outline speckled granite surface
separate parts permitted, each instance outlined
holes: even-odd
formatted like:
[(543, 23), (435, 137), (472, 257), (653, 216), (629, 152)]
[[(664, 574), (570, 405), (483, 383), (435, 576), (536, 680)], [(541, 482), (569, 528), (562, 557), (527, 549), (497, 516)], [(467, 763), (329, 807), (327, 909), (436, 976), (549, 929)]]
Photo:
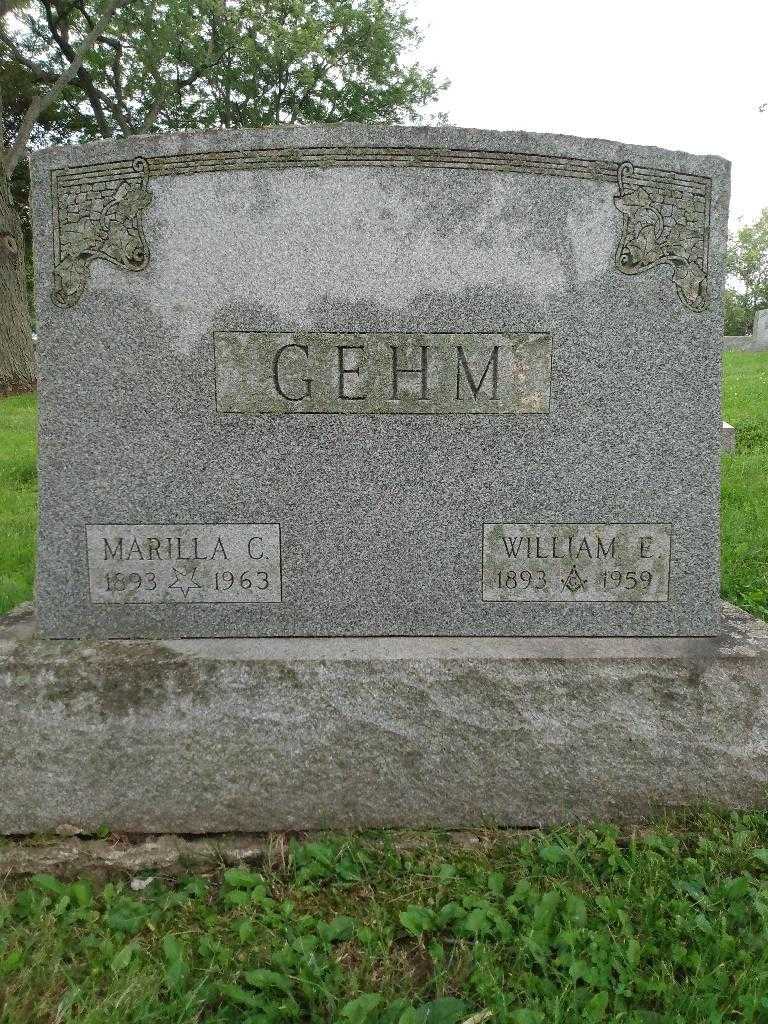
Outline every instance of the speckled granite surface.
[[(704, 635), (718, 633), (721, 308), (729, 171), (725, 160), (610, 142), (512, 132), (343, 125), (134, 138), (36, 153), (33, 166), (40, 373), (40, 519), (38, 593), (41, 629), (50, 637), (397, 635)], [(217, 401), (216, 335), (230, 332), (288, 334), (299, 347), (305, 334), (545, 334), (551, 341), (550, 394), (546, 412), (499, 415), (349, 415), (223, 412)], [(569, 600), (569, 565), (551, 581), (557, 601), (484, 601), (481, 575), (483, 524), (487, 524), (658, 524), (671, 527), (670, 572), (664, 600), (634, 601), (632, 577), (619, 574), (623, 600)], [(158, 525), (158, 535), (172, 534), (174, 524), (278, 524), (281, 538), (282, 599), (218, 601), (212, 588), (241, 585), (191, 565), (166, 566), (151, 580), (136, 561), (116, 568), (141, 573), (138, 597), (116, 577), (90, 586), (85, 526)], [(296, 346), (282, 357), (299, 381), (322, 371)], [(353, 397), (358, 352), (339, 356)], [(270, 385), (268, 367), (239, 383), (240, 391)], [(472, 364), (475, 384), (490, 356)]]
[(726, 604), (721, 639), (428, 638), (117, 641), (88, 642), (39, 639), (31, 605), (0, 621), (0, 832), (22, 833), (67, 827), (92, 832), (105, 823), (115, 830), (180, 833), (378, 826), (529, 825), (594, 818), (636, 821), (663, 808), (700, 803), (737, 807), (766, 806), (768, 788), (768, 627)]

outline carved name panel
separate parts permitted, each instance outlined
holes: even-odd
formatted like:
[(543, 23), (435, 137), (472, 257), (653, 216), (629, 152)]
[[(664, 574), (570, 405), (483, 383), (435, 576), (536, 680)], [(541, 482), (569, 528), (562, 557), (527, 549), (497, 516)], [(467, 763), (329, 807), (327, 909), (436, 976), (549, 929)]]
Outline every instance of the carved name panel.
[(215, 331), (216, 399), (218, 412), (233, 413), (458, 414), (480, 414), (547, 413), (550, 401), (551, 339), (546, 333), (530, 334), (268, 333)]
[(483, 597), (485, 601), (610, 602), (664, 602), (668, 600), (671, 542), (671, 526), (666, 524), (485, 524), (483, 531)]
[(97, 603), (155, 603), (162, 602), (214, 604), (227, 603), (280, 602), (281, 596), (280, 527), (276, 524), (122, 524), (88, 525), (86, 530), (91, 602)]

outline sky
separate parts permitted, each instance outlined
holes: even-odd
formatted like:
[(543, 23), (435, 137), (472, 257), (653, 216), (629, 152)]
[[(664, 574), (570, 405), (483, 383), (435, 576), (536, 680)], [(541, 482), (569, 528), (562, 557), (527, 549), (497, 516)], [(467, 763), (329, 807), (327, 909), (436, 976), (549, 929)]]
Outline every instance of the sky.
[(420, 62), (436, 66), (452, 83), (436, 105), (454, 126), (561, 133), (724, 156), (732, 162), (731, 229), (753, 220), (768, 203), (768, 111), (759, 113), (759, 104), (768, 102), (768, 4), (763, 0), (731, 0), (727, 4), (706, 0), (643, 0), (633, 3), (597, 0), (470, 0), (406, 0), (425, 37), (418, 54)]

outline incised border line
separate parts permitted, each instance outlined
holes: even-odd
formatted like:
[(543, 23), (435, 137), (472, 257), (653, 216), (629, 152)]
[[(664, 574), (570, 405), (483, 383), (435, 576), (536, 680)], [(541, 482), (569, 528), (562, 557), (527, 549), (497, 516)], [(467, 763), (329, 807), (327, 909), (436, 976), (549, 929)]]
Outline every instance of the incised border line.
[(633, 276), (665, 264), (672, 267), (672, 278), (679, 300), (690, 310), (701, 312), (708, 304), (708, 267), (711, 178), (608, 161), (520, 153), (412, 147), (307, 147), (174, 155), (53, 170), (51, 177), (54, 220), (54, 301), (63, 306), (75, 306), (84, 293), (92, 261), (105, 260), (132, 272), (145, 269), (150, 259), (141, 217), (152, 201), (150, 178), (266, 168), (387, 166), (456, 168), (573, 178), (607, 182), (618, 187), (613, 201), (623, 220), (615, 257), (616, 270)]

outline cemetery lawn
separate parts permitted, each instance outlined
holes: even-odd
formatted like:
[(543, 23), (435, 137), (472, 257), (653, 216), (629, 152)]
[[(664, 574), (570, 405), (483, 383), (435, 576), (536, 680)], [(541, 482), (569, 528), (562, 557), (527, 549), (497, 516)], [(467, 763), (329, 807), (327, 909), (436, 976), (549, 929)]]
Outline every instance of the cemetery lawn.
[(0, 885), (0, 1021), (4, 1024), (185, 1024), (326, 1024), (571, 1024), (575, 1022), (666, 1024), (768, 1021), (768, 813), (693, 815), (622, 837), (614, 827), (597, 826), (518, 834), (489, 831), (461, 842), (435, 833), (324, 837), (306, 843), (274, 836), (268, 857), (259, 866), (155, 878), (141, 891), (132, 890), (129, 879), (60, 881), (48, 875)]
[(0, 399), (0, 615), (16, 605), (31, 598), (34, 577), (37, 492), (36, 457), (36, 398), (33, 394)]
[[(722, 596), (758, 616), (768, 620), (768, 353), (725, 352), (723, 417), (737, 428), (737, 451), (723, 456), (722, 519)], [(34, 395), (0, 399), (0, 615), (32, 596), (36, 518), (35, 421), (36, 404)]]
[(726, 352), (724, 359), (723, 418), (737, 429), (736, 452), (723, 456), (722, 495), (722, 594), (728, 600), (763, 618), (768, 620), (768, 352), (756, 353)]
[[(43, 874), (26, 880), (0, 879), (0, 1024), (403, 1024), (561, 1024), (622, 1021), (626, 1024), (768, 1024), (768, 812), (734, 814), (691, 814), (624, 835), (612, 826), (595, 826), (516, 834), (492, 830), (460, 841), (435, 833), (315, 837), (310, 841), (273, 836), (268, 857), (256, 867), (157, 875), (141, 890), (127, 878), (59, 880)], [(728, 353), (725, 357), (724, 417), (738, 428), (737, 452), (723, 458), (723, 596), (768, 619), (768, 354)], [(36, 502), (34, 396), (0, 400), (0, 612), (31, 596)]]

